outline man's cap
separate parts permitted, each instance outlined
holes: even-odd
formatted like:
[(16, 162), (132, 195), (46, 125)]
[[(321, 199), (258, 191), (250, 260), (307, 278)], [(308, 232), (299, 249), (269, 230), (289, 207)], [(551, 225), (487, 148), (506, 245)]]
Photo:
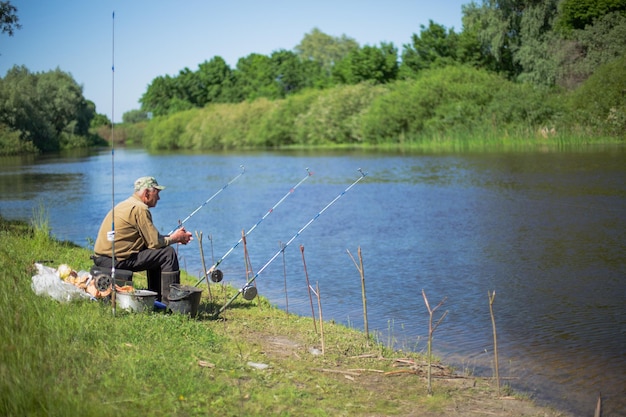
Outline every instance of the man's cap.
[(140, 190), (153, 188), (156, 189), (161, 190), (165, 189), (165, 186), (160, 186), (154, 177), (148, 176), (144, 176), (146, 177), (141, 177), (136, 180), (134, 184), (134, 188), (135, 192), (142, 191)]

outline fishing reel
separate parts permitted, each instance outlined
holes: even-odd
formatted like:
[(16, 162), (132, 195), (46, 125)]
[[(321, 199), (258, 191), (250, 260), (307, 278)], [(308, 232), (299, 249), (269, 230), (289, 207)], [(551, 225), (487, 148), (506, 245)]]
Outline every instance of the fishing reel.
[(246, 300), (250, 301), (252, 300), (256, 297), (258, 292), (256, 287), (250, 284), (246, 284), (241, 290), (243, 298)]
[(221, 282), (223, 278), (223, 274), (221, 270), (216, 269), (212, 271), (210, 275), (210, 279), (214, 282), (217, 283)]
[(106, 274), (101, 273), (93, 277), (94, 281), (94, 284), (97, 290), (101, 292), (105, 292), (107, 290), (111, 288), (112, 281), (112, 277), (111, 276)]
[[(96, 289), (101, 292), (104, 292), (112, 287), (113, 280), (111, 268), (107, 268), (95, 266), (93, 266), (90, 271), (93, 278)], [(132, 271), (120, 269), (116, 269), (115, 278), (119, 285), (124, 282), (132, 281), (133, 273)]]

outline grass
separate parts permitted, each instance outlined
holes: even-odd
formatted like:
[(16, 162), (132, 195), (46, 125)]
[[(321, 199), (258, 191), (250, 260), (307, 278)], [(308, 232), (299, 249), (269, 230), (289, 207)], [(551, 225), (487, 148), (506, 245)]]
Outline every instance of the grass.
[[(49, 238), (45, 218), (39, 216), (33, 225), (5, 220), (0, 217), (0, 416), (139, 416), (152, 415), (175, 416), (263, 416), (422, 415), (426, 416), (461, 415), (459, 404), (471, 411), (477, 409), (499, 416), (522, 415), (503, 411), (502, 399), (495, 397), (492, 383), (486, 379), (453, 377), (446, 367), (439, 365), (440, 377), (434, 384), (435, 395), (428, 397), (419, 355), (406, 352), (393, 351), (358, 331), (331, 322), (324, 325), (326, 351), (324, 355), (310, 353), (319, 346), (319, 335), (315, 333), (311, 319), (288, 314), (272, 306), (263, 298), (248, 302), (240, 298), (216, 320), (209, 318), (212, 311), (235, 292), (233, 288), (212, 283), (213, 304), (205, 290), (197, 319), (177, 314), (126, 312), (117, 308), (115, 316), (108, 302), (85, 300), (62, 303), (35, 294), (30, 287), (36, 261), (49, 260), (52, 267), (65, 263), (77, 270), (88, 270), (91, 265), (88, 250), (67, 242), (60, 242)], [(145, 278), (136, 273), (136, 287), (142, 287)], [(192, 285), (196, 278), (183, 275), (183, 280)], [(534, 407), (530, 401), (514, 401), (527, 407)], [(525, 415), (556, 415), (530, 408), (538, 413)], [(268, 365), (267, 369), (259, 369), (258, 364)]]

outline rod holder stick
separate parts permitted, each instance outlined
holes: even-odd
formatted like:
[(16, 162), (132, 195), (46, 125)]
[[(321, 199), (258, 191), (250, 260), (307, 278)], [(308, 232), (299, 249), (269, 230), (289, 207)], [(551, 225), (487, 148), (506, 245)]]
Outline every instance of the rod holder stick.
[(288, 242), (267, 261), (251, 279), (247, 281), (245, 285), (229, 300), (214, 314), (214, 318), (218, 317), (238, 296), (249, 285), (282, 253), (303, 231), (331, 206), (366, 176), (367, 174), (363, 172), (361, 168), (357, 169), (360, 173), (362, 175), (331, 201), (319, 212), (304, 225), (297, 233), (292, 236)]
[(303, 265), (305, 276), (308, 293), (309, 297), (313, 323), (315, 333), (317, 333), (317, 329), (315, 315), (312, 298), (310, 281), (309, 280), (308, 272), (305, 259), (304, 252), (304, 246), (300, 244), (300, 248), (302, 256)]
[[(196, 237), (197, 239), (200, 252), (201, 262), (203, 269), (203, 271), (206, 271), (205, 260), (203, 246), (202, 237), (203, 239), (203, 233), (201, 230), (200, 232), (196, 231)], [(212, 297), (211, 290), (212, 289), (208, 288), (209, 300), (212, 304)]]

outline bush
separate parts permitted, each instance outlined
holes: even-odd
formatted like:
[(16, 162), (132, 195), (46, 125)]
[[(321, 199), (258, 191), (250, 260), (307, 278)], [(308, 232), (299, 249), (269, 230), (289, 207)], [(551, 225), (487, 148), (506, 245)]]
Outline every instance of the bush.
[(7, 125), (0, 123), (0, 155), (15, 155), (25, 153), (36, 153), (38, 150), (31, 141), (22, 141), (20, 138), (20, 133), (9, 128)]
[(295, 144), (296, 140), (296, 122), (302, 115), (307, 113), (311, 106), (320, 95), (320, 90), (309, 90), (298, 94), (289, 96), (284, 100), (277, 101), (274, 109), (261, 120), (258, 139), (260, 145), (271, 147), (286, 146)]
[(388, 94), (378, 97), (373, 103), (363, 122), (364, 139), (370, 143), (376, 143), (393, 141), (398, 143), (413, 140), (419, 137), (465, 136), (487, 132), (503, 132), (513, 129), (529, 130), (546, 123), (558, 112), (546, 97), (548, 91), (539, 89), (527, 84), (516, 84), (488, 72), (460, 66), (450, 66), (442, 69), (425, 71), (415, 80), (409, 80), (396, 83)]
[(315, 145), (335, 143), (340, 144), (358, 143), (363, 141), (362, 124), (362, 118), (366, 113), (373, 100), (386, 92), (386, 86), (377, 86), (365, 83), (355, 85), (341, 86), (321, 92), (317, 99), (311, 105), (306, 113), (301, 114), (296, 121), (296, 142), (302, 144)]
[(604, 65), (569, 96), (569, 103), (570, 117), (568, 121), (571, 125), (582, 126), (587, 125), (604, 134), (626, 138), (626, 55), (625, 55)]
[(198, 111), (194, 109), (173, 114), (169, 116), (161, 116), (154, 119), (146, 126), (143, 138), (143, 145), (149, 150), (155, 151), (158, 150), (172, 150), (185, 148), (182, 144), (189, 142), (189, 135), (187, 132), (190, 126), (190, 122)]

